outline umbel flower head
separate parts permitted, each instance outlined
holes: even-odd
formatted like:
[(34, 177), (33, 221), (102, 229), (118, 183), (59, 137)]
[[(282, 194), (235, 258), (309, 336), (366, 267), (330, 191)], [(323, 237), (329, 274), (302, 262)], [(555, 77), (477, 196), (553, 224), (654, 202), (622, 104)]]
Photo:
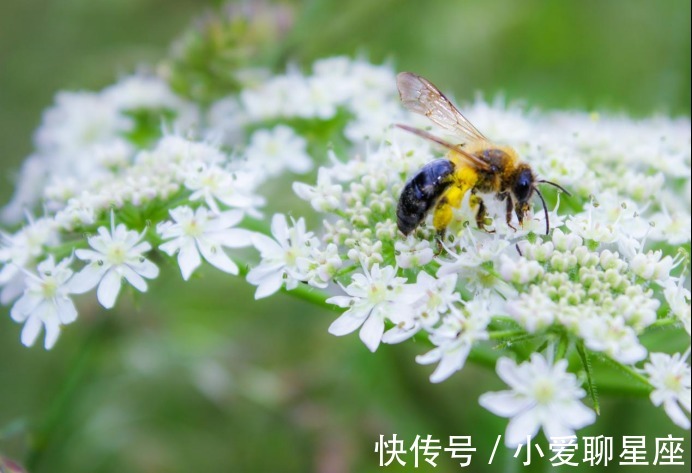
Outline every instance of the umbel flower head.
[[(370, 352), (414, 338), (424, 346), (415, 361), (432, 366), (430, 380), (438, 383), (463, 370), (476, 349), (495, 348), (497, 374), (511, 390), (481, 396), (481, 406), (509, 420), (506, 442), (511, 445), (542, 430), (548, 435), (569, 434), (593, 422), (599, 408), (591, 359), (606, 360), (645, 385), (654, 405), (661, 406), (676, 424), (689, 429), (689, 353), (649, 353), (645, 335), (656, 328), (689, 345), (690, 318), (689, 267), (690, 219), (690, 119), (649, 118), (640, 120), (581, 112), (541, 112), (479, 98), (462, 108), (468, 120), (495, 142), (511, 146), (541, 179), (557, 182), (572, 193), (568, 198), (551, 188), (543, 189), (546, 211), (530, 200), (521, 225), (495, 193), (470, 192), (452, 211), (444, 239), (439, 237), (430, 214), (406, 237), (397, 228), (397, 204), (403, 187), (429, 161), (449, 158), (435, 143), (393, 126), (397, 122), (425, 128), (430, 123), (401, 106), (392, 67), (337, 56), (316, 62), (308, 72), (295, 69), (263, 79), (239, 73), (233, 91), (202, 106), (177, 96), (162, 78), (136, 75), (100, 92), (60, 93), (35, 134), (35, 150), (20, 170), (15, 196), (2, 212), (6, 222), (19, 227), (3, 233), (0, 245), (0, 300), (23, 325), (22, 342), (30, 345), (45, 326), (47, 349), (53, 345), (61, 328), (76, 319), (73, 295), (96, 289), (97, 300), (106, 308), (114, 308), (124, 284), (144, 293), (169, 259), (187, 281), (206, 263), (227, 275), (243, 274), (260, 299), (284, 290), (338, 310), (328, 332), (341, 337), (356, 332)], [(272, 213), (281, 176), (294, 175), (291, 189), (304, 204), (286, 213)], [(40, 211), (42, 215), (21, 226), (22, 214)], [(254, 258), (238, 248), (252, 246)], [(476, 219), (482, 202), (485, 216)]]

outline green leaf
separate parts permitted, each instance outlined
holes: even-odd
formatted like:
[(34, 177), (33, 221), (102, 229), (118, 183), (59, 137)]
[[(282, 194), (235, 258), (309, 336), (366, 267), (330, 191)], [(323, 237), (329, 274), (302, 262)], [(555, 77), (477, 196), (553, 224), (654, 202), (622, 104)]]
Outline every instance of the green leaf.
[(576, 345), (577, 352), (579, 355), (587, 377), (587, 391), (593, 403), (595, 412), (600, 416), (600, 407), (597, 389), (594, 379), (592, 366), (586, 350), (581, 340)]

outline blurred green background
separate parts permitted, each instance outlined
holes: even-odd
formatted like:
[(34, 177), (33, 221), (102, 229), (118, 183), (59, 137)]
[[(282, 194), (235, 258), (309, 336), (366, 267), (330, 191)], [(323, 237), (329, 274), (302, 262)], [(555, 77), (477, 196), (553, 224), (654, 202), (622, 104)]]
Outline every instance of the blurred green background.
[[(413, 343), (383, 347), (372, 356), (354, 335), (335, 339), (325, 331), (335, 316), (284, 295), (255, 303), (252, 287), (209, 270), (185, 285), (174, 268), (169, 268), (144, 297), (124, 292), (115, 311), (102, 311), (90, 296), (80, 298), (80, 320), (66, 329), (54, 350), (26, 349), (19, 342), (20, 326), (10, 320), (7, 307), (0, 308), (0, 454), (31, 463), (33, 472), (188, 472), (192, 471), (287, 472), (403, 471), (393, 467), (379, 469), (373, 448), (378, 436), (395, 433), (407, 440), (430, 434), (445, 441), (448, 435), (471, 435), (478, 450), (470, 471), (539, 471), (550, 468), (546, 460), (525, 469), (509, 450), (498, 453), (492, 466), (486, 464), (496, 437), (507, 423), (476, 406), (481, 392), (503, 388), (490, 369), (472, 364), (440, 386), (427, 382), (432, 368), (415, 365), (414, 356), (428, 349)], [(284, 56), (305, 65), (317, 58), (338, 54), (362, 54), (374, 61), (393, 60), (397, 69), (417, 71), (459, 98), (469, 98), (479, 89), (489, 98), (498, 93), (540, 108), (603, 109), (635, 115), (690, 115), (690, 1), (596, 1), (488, 0), (484, 1), (298, 0), (282, 3), (294, 9), (295, 29), (282, 45)], [(12, 193), (12, 175), (32, 149), (31, 134), (58, 89), (99, 89), (143, 64), (157, 63), (168, 52), (170, 43), (204, 10), (220, 2), (192, 0), (3, 0), (0, 5), (0, 202), (5, 203)], [(621, 435), (646, 435), (652, 451), (655, 436), (685, 436), (685, 457), (689, 466), (689, 434), (677, 428), (645, 398), (610, 396), (604, 393), (602, 417), (582, 435), (614, 435), (617, 456)], [(451, 471), (459, 467), (443, 453), (437, 471)], [(618, 465), (608, 471), (627, 471)]]

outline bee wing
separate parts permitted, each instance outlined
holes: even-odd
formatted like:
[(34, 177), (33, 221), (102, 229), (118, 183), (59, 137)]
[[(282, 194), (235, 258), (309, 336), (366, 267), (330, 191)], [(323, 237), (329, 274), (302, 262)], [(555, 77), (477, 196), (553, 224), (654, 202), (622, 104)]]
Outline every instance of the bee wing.
[(414, 112), (425, 116), (442, 128), (460, 135), (467, 141), (474, 141), (479, 140), (488, 141), (459, 111), (440, 91), (436, 86), (426, 79), (411, 72), (402, 72), (397, 75), (397, 86), (400, 94), (401, 100), (405, 107)]
[(454, 157), (475, 169), (479, 170), (490, 171), (490, 166), (486, 161), (471, 154), (465, 151), (458, 145), (453, 145), (423, 130), (405, 125), (401, 124), (396, 124), (396, 126), (402, 129), (434, 142), (448, 149), (454, 153)]

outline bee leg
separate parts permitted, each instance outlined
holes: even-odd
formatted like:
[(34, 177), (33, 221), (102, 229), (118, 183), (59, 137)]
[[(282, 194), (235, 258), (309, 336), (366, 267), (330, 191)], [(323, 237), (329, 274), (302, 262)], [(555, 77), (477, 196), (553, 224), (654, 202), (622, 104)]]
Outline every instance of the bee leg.
[(435, 255), (438, 256), (443, 252), (444, 248), (443, 244), (445, 236), (446, 230), (447, 229), (437, 230), (436, 241), (436, 248)]
[(476, 215), (476, 222), (479, 229), (484, 231), (488, 233), (495, 233), (495, 229), (490, 229), (490, 230), (486, 228), (487, 210), (483, 200), (479, 197), (473, 193), (470, 200), (472, 206), (477, 205), (478, 209)]
[(511, 224), (511, 223), (513, 208), (513, 204), (511, 196), (508, 195), (506, 198), (506, 222), (509, 227), (515, 231), (518, 229)]

